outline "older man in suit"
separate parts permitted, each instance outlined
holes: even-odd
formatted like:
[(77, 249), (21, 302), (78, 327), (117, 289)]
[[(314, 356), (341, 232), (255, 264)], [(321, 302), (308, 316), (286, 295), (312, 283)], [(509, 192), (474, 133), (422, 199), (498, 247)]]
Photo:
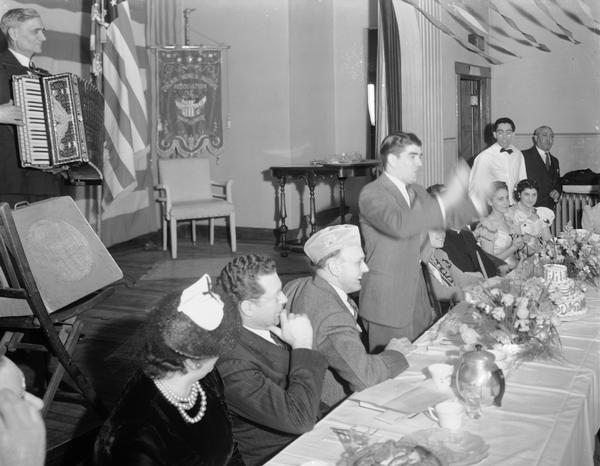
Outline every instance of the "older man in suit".
[(40, 16), (36, 10), (27, 8), (15, 8), (7, 11), (0, 21), (0, 29), (8, 41), (8, 48), (0, 53), (0, 200), (13, 204), (19, 201), (28, 201), (32, 202), (59, 195), (61, 190), (60, 178), (52, 173), (30, 168), (21, 168), (15, 126), (23, 123), (20, 109), (12, 104), (12, 76), (34, 74), (38, 71), (31, 68), (31, 57), (42, 52), (42, 45), (45, 40), (44, 27)]
[(218, 280), (222, 288), (236, 303), (241, 316), (243, 326), (237, 344), (232, 351), (222, 356), (216, 364), (223, 381), (226, 402), (231, 414), (233, 433), (244, 461), (248, 465), (264, 464), (267, 459), (301, 434), (312, 429), (318, 417), (323, 378), (327, 365), (324, 357), (313, 349), (313, 332), (309, 319), (304, 315), (288, 314), (282, 309), (287, 300), (273, 260), (269, 257), (252, 255), (238, 256), (222, 269)]
[(284, 292), (288, 298), (287, 308), (294, 313), (305, 313), (309, 318), (313, 327), (315, 348), (326, 357), (329, 367), (325, 377), (321, 401), (329, 407), (333, 407), (353, 392), (361, 390), (397, 375), (409, 366), (403, 354), (411, 350), (410, 342), (406, 339), (392, 338), (382, 353), (375, 355), (368, 354), (361, 340), (361, 329), (357, 322), (358, 307), (348, 294), (360, 290), (362, 275), (368, 271), (364, 258), (359, 229), (354, 225), (335, 225), (319, 231), (310, 237), (303, 249), (316, 268), (314, 276), (296, 279), (284, 286)]
[(380, 177), (363, 188), (359, 196), (360, 221), (365, 244), (366, 262), (370, 270), (363, 279), (360, 297), (360, 313), (368, 333), (369, 348), (375, 350), (384, 346), (393, 337), (407, 337), (412, 341), (432, 323), (434, 316), (428, 297), (420, 265), (420, 248), (424, 234), (429, 230), (444, 228), (447, 219), (451, 213), (455, 222), (467, 223), (485, 209), (485, 203), (475, 198), (478, 209), (467, 195), (467, 189), (469, 172), (465, 165), (460, 165), (453, 176), (446, 184), (447, 189), (433, 198), (421, 185), (416, 184), (418, 171), (422, 165), (422, 144), (418, 137), (411, 133), (400, 132), (386, 137), (382, 143), (380, 153), (385, 171)]
[(554, 211), (562, 193), (562, 186), (560, 178), (559, 160), (549, 152), (553, 145), (554, 137), (553, 129), (548, 126), (540, 126), (534, 132), (533, 138), (534, 146), (524, 151), (523, 155), (525, 162), (527, 177), (537, 182), (538, 186), (538, 195), (535, 207), (541, 206), (546, 207)]

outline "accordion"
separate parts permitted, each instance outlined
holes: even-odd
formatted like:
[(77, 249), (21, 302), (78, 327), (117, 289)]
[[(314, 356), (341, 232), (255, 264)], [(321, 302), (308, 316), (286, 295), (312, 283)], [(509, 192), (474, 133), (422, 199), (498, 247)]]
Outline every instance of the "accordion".
[(70, 73), (45, 76), (26, 75), (13, 76), (13, 87), (14, 103), (21, 108), (23, 116), (23, 124), (17, 128), (21, 167), (44, 169), (74, 164), (93, 164), (92, 160), (101, 161), (104, 140), (103, 125), (104, 102), (102, 95), (93, 84)]

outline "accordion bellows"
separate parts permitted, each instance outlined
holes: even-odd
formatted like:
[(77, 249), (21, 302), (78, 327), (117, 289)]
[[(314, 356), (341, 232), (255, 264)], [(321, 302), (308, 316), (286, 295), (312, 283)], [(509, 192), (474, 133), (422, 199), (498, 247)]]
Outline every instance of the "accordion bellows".
[(103, 98), (100, 92), (90, 83), (70, 73), (48, 76), (35, 76), (29, 75), (13, 76), (13, 88), (15, 105), (19, 106), (23, 113), (23, 125), (19, 126), (17, 132), (22, 166), (27, 167), (44, 169), (73, 163), (100, 160), (103, 141)]

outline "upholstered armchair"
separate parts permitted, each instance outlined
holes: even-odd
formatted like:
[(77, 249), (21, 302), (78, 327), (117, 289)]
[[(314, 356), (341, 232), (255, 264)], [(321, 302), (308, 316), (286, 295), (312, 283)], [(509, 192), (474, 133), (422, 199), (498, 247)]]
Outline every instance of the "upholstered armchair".
[(214, 218), (227, 217), (229, 225), (232, 252), (236, 252), (235, 208), (232, 199), (232, 188), (233, 180), (222, 183), (211, 180), (209, 159), (200, 158), (179, 158), (175, 159), (159, 159), (158, 164), (159, 185), (153, 188), (159, 192), (157, 200), (161, 205), (162, 229), (162, 244), (163, 250), (167, 250), (167, 225), (168, 223), (172, 258), (177, 259), (177, 221), (191, 220), (192, 242), (196, 243), (196, 220), (209, 219), (209, 232), (210, 244), (214, 245)]

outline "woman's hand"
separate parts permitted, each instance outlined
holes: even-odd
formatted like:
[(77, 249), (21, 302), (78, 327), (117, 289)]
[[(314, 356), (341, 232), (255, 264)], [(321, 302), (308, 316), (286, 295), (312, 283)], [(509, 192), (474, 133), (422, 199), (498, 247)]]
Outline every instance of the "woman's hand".
[(516, 235), (512, 237), (512, 242), (511, 246), (515, 248), (515, 250), (519, 250), (525, 245), (525, 241), (523, 236), (521, 235)]

